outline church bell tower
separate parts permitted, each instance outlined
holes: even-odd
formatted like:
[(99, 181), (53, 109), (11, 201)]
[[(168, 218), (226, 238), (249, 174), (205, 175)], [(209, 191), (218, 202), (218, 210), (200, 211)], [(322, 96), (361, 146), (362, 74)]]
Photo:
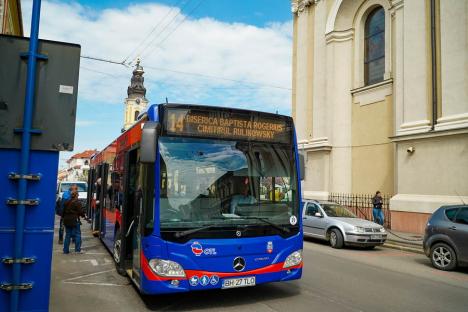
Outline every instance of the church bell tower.
[(145, 110), (148, 104), (148, 100), (146, 98), (146, 89), (144, 86), (144, 78), (143, 76), (144, 72), (143, 68), (140, 64), (140, 59), (138, 59), (132, 76), (130, 85), (127, 90), (128, 97), (125, 100), (124, 124), (122, 129), (122, 133), (123, 132), (130, 128), (134, 123), (137, 119), (139, 114)]

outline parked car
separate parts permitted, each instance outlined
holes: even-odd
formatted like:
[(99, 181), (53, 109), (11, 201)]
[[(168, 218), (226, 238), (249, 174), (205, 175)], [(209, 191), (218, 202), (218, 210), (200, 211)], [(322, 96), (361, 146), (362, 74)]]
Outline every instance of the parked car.
[(423, 244), (425, 253), (430, 259), (434, 267), (438, 269), (447, 271), (452, 270), (458, 266), (468, 266), (468, 205), (453, 205), (451, 206), (442, 206), (433, 213), (426, 226)]
[(345, 245), (353, 245), (371, 248), (381, 245), (386, 241), (387, 235), (386, 230), (379, 224), (363, 219), (359, 218), (345, 207), (333, 202), (313, 200), (309, 200), (304, 203), (303, 210), (303, 227), (304, 235), (329, 241), (332, 248), (341, 248)]
[(56, 204), (57, 206), (60, 202), (62, 198), (64, 192), (68, 191), (71, 185), (76, 184), (78, 189), (78, 199), (81, 203), (83, 207), (86, 207), (87, 199), (87, 183), (82, 181), (60, 181), (57, 186), (56, 199)]

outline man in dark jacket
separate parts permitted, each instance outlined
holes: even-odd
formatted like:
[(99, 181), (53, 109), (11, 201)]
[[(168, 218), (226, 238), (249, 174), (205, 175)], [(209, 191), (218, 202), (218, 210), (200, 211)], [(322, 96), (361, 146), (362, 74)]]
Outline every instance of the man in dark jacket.
[(68, 254), (69, 250), (70, 242), (71, 238), (74, 238), (75, 244), (75, 252), (81, 252), (81, 245), (80, 216), (84, 216), (84, 214), (81, 203), (78, 200), (78, 192), (74, 190), (71, 194), (71, 199), (65, 203), (64, 207), (63, 216), (63, 223), (65, 227), (65, 237), (63, 250), (64, 254)]
[(69, 189), (64, 192), (63, 193), (61, 198), (56, 204), (56, 213), (59, 217), (60, 215), (59, 232), (59, 238), (58, 242), (59, 244), (63, 244), (64, 231), (63, 220), (63, 215), (64, 205), (71, 197), (71, 193), (74, 191), (78, 191), (78, 188), (76, 184), (72, 184), (69, 188)]

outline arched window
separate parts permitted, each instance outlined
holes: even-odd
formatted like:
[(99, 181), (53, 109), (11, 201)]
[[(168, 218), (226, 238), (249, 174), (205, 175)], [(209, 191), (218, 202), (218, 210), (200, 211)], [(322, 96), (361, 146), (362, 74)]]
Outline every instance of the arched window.
[(383, 7), (378, 7), (371, 12), (368, 16), (365, 25), (365, 53), (364, 60), (365, 84), (369, 85), (383, 81), (385, 66), (385, 13)]
[(89, 164), (88, 160), (85, 160), (84, 165), (89, 165)]
[(140, 112), (139, 111), (135, 111), (134, 118), (135, 122), (136, 121), (138, 117)]

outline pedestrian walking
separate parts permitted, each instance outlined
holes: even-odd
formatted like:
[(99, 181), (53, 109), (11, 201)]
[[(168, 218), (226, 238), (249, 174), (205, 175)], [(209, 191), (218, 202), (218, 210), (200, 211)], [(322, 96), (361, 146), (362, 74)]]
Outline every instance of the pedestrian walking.
[(71, 198), (66, 202), (64, 206), (63, 217), (63, 223), (65, 227), (65, 237), (63, 249), (64, 254), (68, 254), (71, 239), (74, 239), (75, 245), (75, 252), (81, 252), (81, 231), (80, 226), (81, 224), (80, 217), (84, 216), (84, 215), (81, 203), (78, 200), (78, 192), (74, 190), (71, 194)]
[(375, 195), (372, 199), (373, 209), (373, 221), (381, 225), (385, 224), (384, 223), (384, 217), (382, 209), (383, 201), (380, 190), (379, 192), (378, 190)]
[(72, 184), (65, 192), (64, 191), (61, 198), (56, 204), (56, 213), (59, 217), (60, 215), (59, 230), (59, 235), (58, 242), (59, 244), (63, 244), (64, 231), (63, 218), (63, 212), (65, 203), (71, 198), (71, 193), (78, 190), (78, 188), (76, 184)]

